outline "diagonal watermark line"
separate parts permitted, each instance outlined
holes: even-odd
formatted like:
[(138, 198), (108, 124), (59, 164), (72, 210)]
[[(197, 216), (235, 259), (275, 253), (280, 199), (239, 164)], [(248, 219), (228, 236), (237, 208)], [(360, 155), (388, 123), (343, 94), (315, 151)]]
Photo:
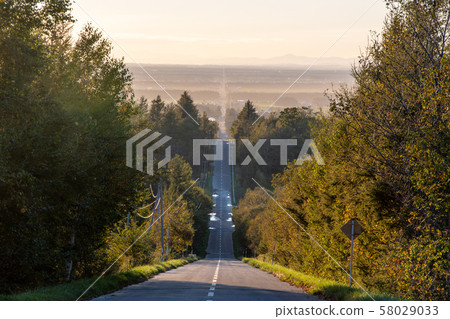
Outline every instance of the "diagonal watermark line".
[(158, 217), (150, 226), (146, 228), (142, 234), (120, 255), (99, 277), (75, 300), (79, 301), (86, 293), (87, 292), (104, 276), (106, 272), (108, 272), (115, 263), (130, 249), (145, 235), (160, 218), (166, 214), (166, 212), (170, 210), (175, 203), (179, 201), (182, 197), (199, 179), (198, 177), (173, 203), (163, 212), (163, 214)]
[[(311, 235), (294, 219), (292, 215), (287, 212), (276, 200), (275, 198), (268, 193), (266, 189), (259, 184), (254, 178), (251, 179), (266, 193), (268, 197), (272, 199), (272, 201), (284, 211), (301, 229), (304, 232), (309, 236), (311, 240), (319, 246), (333, 261), (336, 265), (338, 265), (350, 278), (350, 274), (343, 268), (339, 262), (335, 260), (327, 250)], [(374, 301), (376, 301), (361, 284), (360, 284), (351, 276), (353, 281)]]
[(308, 67), (290, 86), (265, 110), (263, 112), (252, 124), (253, 125), (277, 103), (281, 97), (283, 97), (301, 78), (320, 60), (330, 49), (334, 47), (347, 32), (380, 0), (375, 0), (356, 20), (352, 22), (342, 34), (326, 49), (311, 63)]
[(111, 41), (119, 47), (131, 60), (141, 68), (143, 72), (161, 88), (174, 102), (176, 106), (177, 106), (186, 114), (198, 125), (200, 125), (197, 120), (196, 121), (192, 115), (188, 112), (180, 105), (178, 103), (174, 97), (158, 82), (142, 65), (138, 62), (107, 32), (92, 18), (86, 10), (82, 8), (80, 4), (76, 1), (73, 1), (87, 17), (95, 23), (100, 30), (109, 37)]

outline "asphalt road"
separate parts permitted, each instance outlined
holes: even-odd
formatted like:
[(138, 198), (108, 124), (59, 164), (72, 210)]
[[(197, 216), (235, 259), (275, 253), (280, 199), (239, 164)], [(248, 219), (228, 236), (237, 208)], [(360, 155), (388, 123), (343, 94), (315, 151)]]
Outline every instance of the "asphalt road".
[(228, 163), (229, 147), (228, 142), (223, 142), (223, 161), (214, 161), (213, 185), (214, 193), (213, 198), (216, 204), (213, 211), (216, 215), (211, 215), (210, 228), (210, 236), (207, 251), (207, 258), (158, 275), (142, 283), (129, 286), (113, 293), (99, 297), (93, 300), (126, 301), (253, 301), (308, 301), (318, 300), (317, 298), (304, 292), (299, 289), (279, 280), (273, 276), (250, 266), (234, 258), (232, 241), (233, 223), (231, 214), (231, 184), (230, 167)]

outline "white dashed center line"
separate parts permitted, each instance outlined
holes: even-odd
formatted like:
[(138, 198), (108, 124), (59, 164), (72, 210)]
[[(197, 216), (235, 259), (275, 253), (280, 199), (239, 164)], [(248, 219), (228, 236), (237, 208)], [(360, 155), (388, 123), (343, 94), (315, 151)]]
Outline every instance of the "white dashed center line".
[[(220, 266), (221, 256), (221, 235), (222, 231), (221, 224), (221, 220), (219, 223), (219, 258), (215, 271), (211, 285), (207, 296), (209, 297), (213, 297), (214, 296), (214, 292), (216, 288)], [(212, 299), (207, 299), (207, 301), (212, 301)]]

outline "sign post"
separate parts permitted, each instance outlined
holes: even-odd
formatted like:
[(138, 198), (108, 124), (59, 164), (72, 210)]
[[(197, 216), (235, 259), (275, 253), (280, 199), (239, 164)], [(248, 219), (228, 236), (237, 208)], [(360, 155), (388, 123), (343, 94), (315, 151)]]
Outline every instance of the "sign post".
[(352, 284), (352, 267), (353, 255), (353, 251), (354, 233), (354, 221), (352, 218), (351, 223), (351, 245), (350, 262), (350, 272), (349, 285), (351, 288)]
[(341, 229), (344, 233), (351, 241), (350, 262), (350, 270), (349, 275), (350, 273), (349, 284), (351, 287), (352, 283), (352, 273), (353, 251), (353, 247), (354, 239), (360, 235), (364, 230), (361, 225), (360, 225), (356, 219), (351, 219), (351, 220), (347, 222), (344, 226), (341, 227)]

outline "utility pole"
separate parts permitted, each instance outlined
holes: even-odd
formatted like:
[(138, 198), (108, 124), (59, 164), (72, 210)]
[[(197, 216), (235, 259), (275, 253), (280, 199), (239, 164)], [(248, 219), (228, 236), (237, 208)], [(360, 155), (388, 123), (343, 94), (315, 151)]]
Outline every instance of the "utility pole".
[(160, 208), (159, 206), (160, 212), (161, 230), (161, 254), (162, 260), (164, 263), (164, 221), (163, 217), (164, 213), (163, 208), (163, 186), (161, 181), (159, 184), (160, 192), (161, 192), (160, 201)]
[(129, 228), (130, 214), (128, 211), (127, 218), (127, 222), (126, 226), (127, 232)]
[[(156, 197), (155, 202), (156, 203), (154, 207), (153, 213), (151, 218), (151, 222), (150, 225), (153, 225), (154, 217), (155, 216), (159, 213), (158, 212), (160, 202), (160, 198), (161, 194), (160, 195), (159, 183), (158, 185), (157, 193)], [(158, 232), (158, 227), (156, 224), (156, 228)]]
[(157, 191), (157, 196), (158, 200), (157, 205), (155, 208), (155, 212), (156, 226), (156, 232), (160, 231), (159, 230), (159, 227), (157, 221), (158, 219), (158, 215), (160, 211), (161, 195), (160, 189), (160, 185), (158, 182)]
[(168, 217), (168, 226), (166, 242), (166, 256), (168, 260), (169, 258), (169, 246), (170, 230), (170, 223), (171, 219), (172, 218)]

